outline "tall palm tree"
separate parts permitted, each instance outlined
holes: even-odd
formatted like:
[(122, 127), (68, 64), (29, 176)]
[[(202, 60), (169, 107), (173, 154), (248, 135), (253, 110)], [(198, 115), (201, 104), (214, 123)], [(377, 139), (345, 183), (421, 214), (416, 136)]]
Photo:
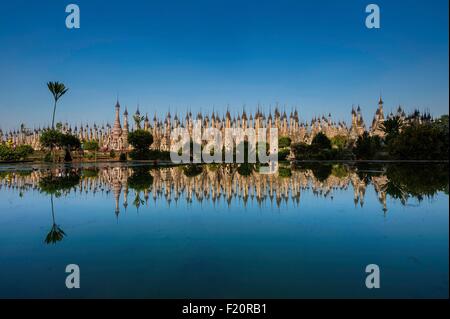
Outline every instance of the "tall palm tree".
[(402, 119), (398, 116), (394, 116), (394, 117), (388, 119), (384, 121), (381, 125), (381, 130), (385, 133), (387, 141), (394, 137), (398, 135), (404, 126), (404, 123)]
[(54, 122), (57, 102), (68, 90), (63, 83), (55, 82), (48, 82), (47, 85), (54, 98), (54, 106), (52, 120), (52, 129), (54, 129)]

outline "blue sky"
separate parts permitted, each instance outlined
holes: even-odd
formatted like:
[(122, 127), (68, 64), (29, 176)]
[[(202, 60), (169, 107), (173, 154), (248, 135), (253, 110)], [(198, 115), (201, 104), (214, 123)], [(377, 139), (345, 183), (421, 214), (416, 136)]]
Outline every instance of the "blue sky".
[[(334, 118), (349, 122), (352, 103), (361, 105), (366, 122), (370, 124), (381, 91), (387, 112), (401, 104), (407, 110), (428, 109), (435, 115), (448, 114), (449, 96), (448, 0), (421, 1), (364, 1), (359, 0), (279, 1), (208, 0), (202, 1), (119, 1), (73, 0), (81, 9), (81, 29), (70, 30), (65, 27), (65, 7), (70, 1), (10, 1), (0, 4), (0, 129), (17, 128), (22, 121), (29, 127), (50, 124), (53, 99), (45, 86), (47, 81), (63, 81), (70, 90), (61, 100), (56, 115), (57, 121), (106, 123), (113, 121), (113, 108), (118, 93), (122, 105), (134, 112), (138, 103), (142, 112), (164, 114), (168, 111), (183, 113), (187, 110), (224, 112), (228, 103), (232, 112), (238, 112), (245, 103), (247, 111), (255, 110), (258, 102), (267, 110), (277, 103), (288, 112), (296, 105), (303, 120), (331, 112)], [(373, 2), (381, 7), (381, 30), (365, 28), (365, 6)]]

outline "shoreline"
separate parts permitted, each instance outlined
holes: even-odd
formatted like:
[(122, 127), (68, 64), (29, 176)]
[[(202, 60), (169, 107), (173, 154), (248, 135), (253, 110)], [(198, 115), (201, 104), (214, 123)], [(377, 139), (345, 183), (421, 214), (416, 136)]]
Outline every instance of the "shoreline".
[[(102, 167), (111, 165), (118, 166), (151, 166), (156, 168), (163, 167), (169, 167), (191, 165), (221, 165), (236, 164), (238, 165), (242, 163), (190, 163), (176, 164), (170, 161), (140, 160), (129, 161), (110, 160), (106, 161), (84, 161), (52, 163), (40, 161), (26, 161), (0, 162), (0, 171), (9, 171), (19, 169), (37, 169), (61, 167), (88, 167), (97, 166)], [(297, 164), (316, 164), (320, 165), (333, 164), (344, 164), (353, 165), (361, 163), (374, 164), (448, 164), (450, 160), (301, 160), (293, 160), (291, 161), (279, 161), (280, 164), (296, 165)]]

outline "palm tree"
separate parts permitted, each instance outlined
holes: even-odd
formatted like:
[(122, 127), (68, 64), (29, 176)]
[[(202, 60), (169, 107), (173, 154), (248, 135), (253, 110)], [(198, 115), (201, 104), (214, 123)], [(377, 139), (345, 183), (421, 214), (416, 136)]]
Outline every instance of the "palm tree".
[(47, 85), (54, 98), (54, 106), (52, 120), (52, 129), (54, 129), (54, 123), (56, 107), (57, 102), (61, 97), (61, 96), (65, 94), (68, 90), (63, 83), (55, 82), (48, 82)]
[(136, 125), (136, 129), (140, 130), (141, 128), (141, 122), (144, 121), (145, 117), (143, 116), (138, 115), (140, 114), (137, 114), (133, 115), (133, 120), (134, 120)]
[(384, 121), (381, 125), (381, 130), (385, 133), (386, 137), (386, 140), (389, 140), (399, 134), (404, 125), (403, 121), (399, 116), (395, 116), (393, 117), (388, 119)]

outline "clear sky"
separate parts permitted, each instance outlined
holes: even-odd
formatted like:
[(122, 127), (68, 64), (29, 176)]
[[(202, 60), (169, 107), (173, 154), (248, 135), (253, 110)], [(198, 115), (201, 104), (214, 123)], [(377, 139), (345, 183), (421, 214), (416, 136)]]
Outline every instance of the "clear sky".
[[(254, 111), (258, 102), (267, 110), (277, 102), (288, 111), (296, 105), (303, 120), (331, 112), (335, 119), (349, 121), (352, 104), (360, 104), (367, 124), (371, 121), (381, 91), (387, 112), (401, 104), (408, 112), (416, 108), (429, 109), (434, 116), (448, 113), (449, 97), (448, 0), (388, 0), (304, 1), (266, 0), (142, 1), (133, 0), (121, 1), (75, 0), (71, 1), (15, 1), (0, 2), (0, 129), (16, 128), (23, 122), (29, 127), (47, 125), (51, 122), (52, 98), (46, 86), (46, 81), (63, 81), (70, 90), (60, 101), (56, 116), (56, 121), (111, 123), (114, 118), (114, 106), (118, 94), (121, 105), (134, 112), (138, 103), (143, 113), (164, 115), (167, 111), (183, 113), (189, 108), (192, 112), (217, 110), (223, 114), (228, 103), (233, 114), (244, 105), (247, 111)], [(365, 24), (365, 6), (375, 2), (381, 7), (381, 29), (366, 29)], [(65, 6), (70, 3), (78, 4), (81, 11), (81, 28), (70, 30), (65, 27)]]

